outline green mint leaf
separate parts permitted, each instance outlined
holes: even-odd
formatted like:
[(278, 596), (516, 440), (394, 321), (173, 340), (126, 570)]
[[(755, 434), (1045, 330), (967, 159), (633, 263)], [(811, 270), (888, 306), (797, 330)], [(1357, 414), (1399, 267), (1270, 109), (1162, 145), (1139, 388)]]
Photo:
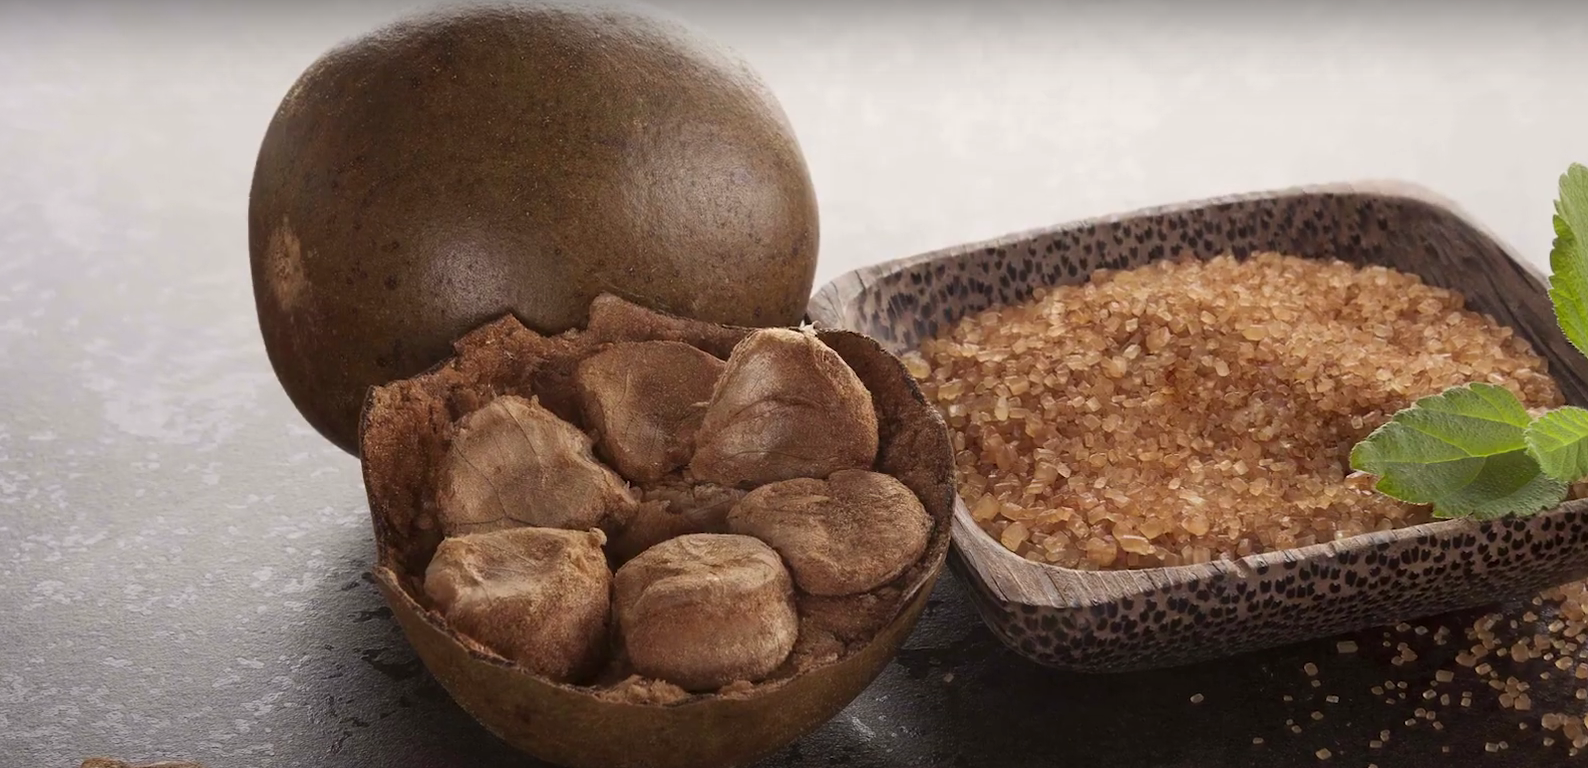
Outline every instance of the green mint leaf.
[(1525, 437), (1529, 453), (1547, 475), (1562, 482), (1571, 483), (1588, 476), (1588, 410), (1572, 406), (1566, 406), (1546, 413), (1534, 421), (1526, 430)]
[(1588, 236), (1588, 168), (1574, 162), (1561, 178), (1553, 223), (1556, 235), (1550, 256), (1551, 271), (1549, 294), (1554, 305), (1557, 321), (1566, 338), (1583, 354), (1588, 355), (1588, 244), (1580, 239)]
[(1355, 446), (1350, 456), (1352, 468), (1379, 476), (1375, 489), (1396, 499), (1416, 504), (1432, 504), (1435, 517), (1471, 517), (1486, 519), (1512, 514), (1526, 514), (1556, 505), (1566, 497), (1565, 484), (1545, 474), (1527, 450), (1526, 430), (1532, 420), (1519, 400), (1506, 388), (1475, 382), (1415, 401)]

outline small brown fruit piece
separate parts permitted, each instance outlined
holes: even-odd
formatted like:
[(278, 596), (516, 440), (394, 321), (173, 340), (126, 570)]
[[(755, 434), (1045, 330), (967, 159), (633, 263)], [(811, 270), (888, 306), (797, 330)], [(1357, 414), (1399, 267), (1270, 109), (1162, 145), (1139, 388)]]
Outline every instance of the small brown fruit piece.
[(573, 682), (592, 674), (603, 659), (609, 619), (611, 574), (602, 549), (606, 536), (598, 529), (583, 531), (522, 527), (447, 539), (440, 544), (425, 574), (425, 592), (437, 609), (458, 632), (531, 671), (559, 682)]
[(616, 344), (579, 362), (574, 378), (586, 422), (597, 434), (597, 450), (628, 480), (640, 483), (655, 482), (688, 462), (693, 449), (694, 438), (715, 385), (726, 365), (722, 360), (687, 344), (670, 340)]
[(689, 468), (695, 478), (720, 484), (746, 487), (800, 477), (824, 478), (838, 469), (870, 468), (878, 451), (878, 422), (869, 391), (843, 359), (813, 333), (784, 329), (766, 329), (753, 332), (735, 346), (712, 397), (697, 436), (697, 449)]
[(691, 534), (667, 540), (644, 551), (617, 571), (614, 582), (617, 621), (629, 659), (639, 674), (659, 678), (693, 691), (710, 691), (737, 681), (759, 681), (785, 661), (799, 634), (791, 578), (775, 551), (755, 538), (723, 534)]
[(889, 475), (862, 470), (841, 470), (824, 480), (804, 478), (769, 484), (750, 492), (728, 515), (730, 531), (756, 537), (769, 543), (785, 559), (798, 587), (809, 595), (840, 596), (870, 591), (896, 578), (924, 553), (934, 523), (919, 500), (904, 484)]
[(448, 535), (485, 532), (523, 525), (574, 530), (611, 526), (628, 517), (637, 501), (623, 480), (594, 457), (589, 437), (539, 404), (537, 400), (503, 395), (464, 417), (440, 467), (437, 495), (438, 517), (443, 532)]
[(744, 491), (708, 484), (667, 483), (646, 489), (632, 519), (612, 540), (606, 550), (615, 562), (621, 564), (653, 546), (674, 537), (696, 533), (727, 533), (727, 514), (744, 495)]

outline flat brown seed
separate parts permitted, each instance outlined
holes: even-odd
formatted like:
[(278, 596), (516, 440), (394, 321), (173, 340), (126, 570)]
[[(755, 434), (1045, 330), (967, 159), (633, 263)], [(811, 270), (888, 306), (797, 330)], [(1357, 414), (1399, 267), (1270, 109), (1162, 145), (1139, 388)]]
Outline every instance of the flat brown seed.
[(573, 378), (586, 424), (596, 432), (596, 450), (624, 477), (635, 483), (655, 482), (688, 462), (693, 452), (694, 438), (725, 362), (691, 345), (674, 341), (620, 342), (579, 362)]
[(869, 391), (843, 359), (811, 332), (782, 329), (763, 329), (751, 333), (733, 349), (696, 436), (697, 448), (688, 468), (695, 478), (724, 485), (746, 487), (801, 477), (824, 478), (836, 470), (871, 467), (878, 451), (878, 423)]
[(840, 470), (824, 480), (802, 478), (767, 484), (748, 493), (727, 516), (730, 530), (766, 541), (785, 559), (799, 589), (813, 595), (838, 596), (870, 591), (894, 579), (924, 553), (934, 523), (917, 497), (901, 482), (891, 476), (865, 470)]
[(594, 457), (589, 437), (539, 404), (537, 400), (503, 395), (463, 418), (439, 470), (437, 495), (438, 519), (445, 535), (485, 532), (523, 525), (574, 530), (614, 526), (628, 517), (637, 502), (624, 480)]
[(573, 682), (592, 674), (603, 660), (610, 613), (611, 574), (602, 547), (607, 539), (599, 529), (584, 531), (521, 527), (446, 539), (439, 546), (425, 574), (425, 593), (448, 623), (461, 634), (525, 668), (558, 682)]
[(627, 655), (638, 674), (665, 680), (691, 691), (710, 691), (738, 681), (757, 682), (785, 662), (800, 631), (790, 576), (775, 551), (755, 538), (725, 534), (692, 534), (671, 539), (650, 548), (621, 567), (613, 580), (617, 621)]

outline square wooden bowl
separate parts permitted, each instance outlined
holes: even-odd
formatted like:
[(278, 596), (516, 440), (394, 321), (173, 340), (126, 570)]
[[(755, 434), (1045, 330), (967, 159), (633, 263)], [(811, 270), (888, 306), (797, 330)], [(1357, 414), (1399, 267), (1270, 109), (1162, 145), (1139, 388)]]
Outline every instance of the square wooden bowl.
[[(1489, 604), (1588, 576), (1588, 501), (1573, 501), (1534, 516), (1490, 521), (1448, 520), (1208, 564), (1121, 571), (1079, 571), (1028, 561), (1005, 548), (976, 524), (962, 500), (956, 500), (950, 567), (970, 586), (981, 615), (1005, 643), (1040, 664), (1077, 671), (1117, 672), (1173, 666)], [(1038, 287), (1080, 283), (1099, 268), (1124, 269), (1184, 253), (1206, 258), (1231, 252), (1239, 258), (1264, 251), (1389, 266), (1466, 295), (1468, 305), (1517, 330), (1545, 359), (1570, 404), (1588, 405), (1588, 363), (1559, 333), (1543, 277), (1447, 201), (1421, 188), (1399, 183), (1371, 182), (1308, 187), (1199, 201), (1100, 218), (968, 244), (876, 265), (841, 276), (818, 291), (809, 304), (808, 319), (820, 326), (850, 329), (876, 338), (896, 354), (911, 350), (964, 315), (993, 306), (1027, 300)]]

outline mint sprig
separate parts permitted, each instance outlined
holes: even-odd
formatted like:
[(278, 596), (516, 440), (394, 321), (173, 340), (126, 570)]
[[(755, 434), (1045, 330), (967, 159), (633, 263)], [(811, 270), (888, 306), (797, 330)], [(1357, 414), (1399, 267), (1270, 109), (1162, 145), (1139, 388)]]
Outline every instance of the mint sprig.
[(1583, 354), (1588, 355), (1588, 253), (1577, 233), (1588, 235), (1588, 168), (1574, 162), (1560, 179), (1560, 194), (1553, 219), (1555, 238), (1550, 256), (1551, 274), (1549, 293), (1559, 325), (1567, 339)]
[[(1475, 382), (1415, 401), (1356, 445), (1350, 457), (1353, 469), (1378, 476), (1375, 490), (1408, 503), (1432, 505), (1435, 517), (1468, 517), (1482, 519), (1535, 513), (1562, 502), (1570, 484), (1588, 476), (1588, 410), (1567, 406), (1533, 417), (1509, 389)], [(1550, 258), (1551, 272), (1549, 293), (1561, 331), (1580, 352), (1588, 356), (1588, 246), (1578, 235), (1588, 236), (1588, 167), (1573, 163), (1562, 177), (1553, 223), (1555, 234)]]
[(1572, 406), (1567, 406), (1543, 414), (1527, 426), (1525, 436), (1528, 452), (1537, 462), (1544, 473), (1567, 484), (1588, 475), (1588, 410)]
[(1438, 395), (1422, 398), (1373, 432), (1351, 451), (1352, 467), (1380, 476), (1375, 486), (1378, 491), (1410, 503), (1432, 504), (1435, 517), (1462, 517), (1491, 518), (1518, 511), (1535, 511), (1557, 504), (1565, 497), (1566, 485), (1544, 474), (1538, 463), (1528, 453), (1525, 437), (1531, 418), (1522, 404), (1510, 390), (1489, 384), (1476, 383), (1452, 388)]

